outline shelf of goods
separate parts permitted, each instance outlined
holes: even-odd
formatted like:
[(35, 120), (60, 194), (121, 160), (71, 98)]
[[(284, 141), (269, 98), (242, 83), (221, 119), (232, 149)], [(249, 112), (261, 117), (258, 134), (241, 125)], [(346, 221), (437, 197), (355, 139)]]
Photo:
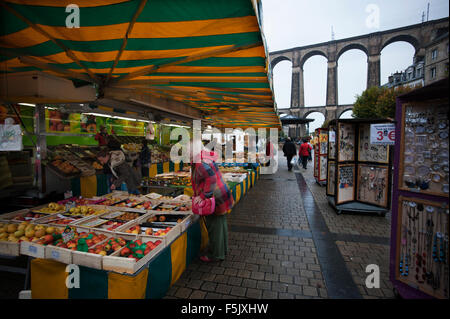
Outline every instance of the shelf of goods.
[(329, 204), (335, 208), (337, 214), (347, 211), (366, 213), (372, 213), (384, 216), (390, 209), (391, 197), (392, 146), (381, 144), (370, 144), (370, 128), (372, 124), (390, 123), (390, 120), (382, 119), (371, 120), (347, 119), (331, 120), (328, 130), (327, 183), (326, 193)]
[(414, 298), (425, 299), (432, 298), (445, 299), (449, 298), (449, 176), (449, 118), (448, 79), (415, 90), (397, 99), (396, 118), (398, 122), (395, 135), (398, 139), (395, 151), (393, 193), (392, 221), (391, 226), (390, 268), (390, 278), (398, 294), (403, 298)]
[[(162, 298), (173, 283), (175, 283), (192, 260), (207, 243), (207, 232), (202, 220), (190, 212), (190, 198), (184, 195), (169, 199), (163, 196), (133, 196), (125, 199), (126, 194), (119, 191), (102, 198), (74, 198), (30, 209), (26, 209), (2, 215), (0, 222), (0, 254), (14, 256), (24, 255), (34, 257), (31, 263), (31, 284), (32, 298), (52, 299), (57, 298), (75, 299), (83, 298)], [(67, 274), (66, 269), (67, 264), (75, 264), (79, 266), (80, 276), (80, 288), (67, 288), (66, 283)], [(68, 219), (77, 216), (81, 217), (65, 225), (53, 224), (53, 219), (63, 216)]]
[(314, 145), (314, 176), (317, 183), (321, 186), (326, 185), (327, 175), (327, 165), (328, 143), (328, 130), (320, 128), (317, 128), (315, 132), (317, 139)]
[[(71, 188), (73, 196), (82, 196), (87, 198), (97, 196), (101, 196), (109, 193), (110, 183), (108, 176), (104, 174), (98, 174), (90, 176), (71, 178)], [(152, 177), (158, 174), (166, 173), (171, 172), (178, 171), (184, 167), (183, 163), (163, 162), (165, 163), (161, 163), (151, 164), (149, 168), (149, 176)]]

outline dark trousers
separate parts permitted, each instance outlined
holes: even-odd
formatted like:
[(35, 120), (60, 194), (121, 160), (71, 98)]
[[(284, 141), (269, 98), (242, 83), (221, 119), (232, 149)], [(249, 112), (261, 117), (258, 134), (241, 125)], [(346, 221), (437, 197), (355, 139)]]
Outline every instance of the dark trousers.
[(305, 169), (307, 168), (308, 156), (301, 156), (302, 164), (304, 169)]
[(292, 169), (293, 165), (292, 166), (291, 161), (294, 155), (289, 155), (285, 156), (287, 157), (287, 162), (288, 170), (290, 171)]

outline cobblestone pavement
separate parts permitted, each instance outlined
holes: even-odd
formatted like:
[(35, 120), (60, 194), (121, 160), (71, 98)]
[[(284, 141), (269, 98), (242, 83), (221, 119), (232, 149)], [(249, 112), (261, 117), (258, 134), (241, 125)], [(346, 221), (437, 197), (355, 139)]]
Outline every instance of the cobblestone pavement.
[[(385, 217), (336, 214), (326, 201), (325, 189), (316, 184), (312, 176), (312, 166), (310, 161), (307, 171), (297, 168), (288, 173), (285, 158), (280, 156), (278, 172), (272, 175), (262, 175), (255, 185), (236, 206), (228, 217), (229, 227), (229, 251), (225, 261), (206, 264), (197, 259), (192, 262), (180, 278), (171, 288), (165, 298), (216, 299), (229, 298), (280, 299), (336, 298), (340, 297), (339, 277), (347, 281), (344, 286), (352, 292), (345, 291), (341, 298), (350, 295), (359, 298), (393, 298), (392, 287), (389, 281), (389, 249), (390, 213)], [(365, 271), (367, 264), (377, 264), (380, 268), (381, 277), (380, 288), (369, 289), (365, 287), (365, 280), (368, 275)], [(303, 203), (306, 194), (301, 194), (298, 179), (300, 171), (319, 211), (315, 211), (312, 215), (308, 215), (310, 207)], [(322, 227), (328, 228), (328, 233), (324, 234), (323, 229), (317, 229), (317, 221), (310, 221), (315, 214), (324, 220)]]

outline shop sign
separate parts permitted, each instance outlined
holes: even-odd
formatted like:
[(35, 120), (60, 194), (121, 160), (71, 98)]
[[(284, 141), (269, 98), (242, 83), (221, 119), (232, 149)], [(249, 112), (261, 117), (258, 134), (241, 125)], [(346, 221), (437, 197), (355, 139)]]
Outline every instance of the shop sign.
[(370, 143), (373, 144), (394, 145), (395, 143), (395, 124), (391, 123), (385, 123), (383, 124), (371, 124), (370, 127)]
[(0, 151), (20, 151), (23, 149), (22, 138), (22, 131), (20, 125), (0, 124)]

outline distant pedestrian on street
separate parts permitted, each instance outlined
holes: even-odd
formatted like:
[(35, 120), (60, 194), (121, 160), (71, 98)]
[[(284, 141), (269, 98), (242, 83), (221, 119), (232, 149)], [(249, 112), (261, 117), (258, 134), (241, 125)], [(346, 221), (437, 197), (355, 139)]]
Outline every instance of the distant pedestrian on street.
[(284, 155), (287, 159), (288, 172), (289, 171), (291, 171), (293, 166), (291, 163), (292, 158), (296, 155), (296, 147), (289, 137), (286, 140), (286, 141), (283, 146), (283, 151)]
[(302, 144), (300, 145), (299, 156), (302, 162), (303, 168), (306, 169), (307, 169), (307, 165), (308, 159), (310, 156), (310, 155), (312, 148), (306, 139), (304, 139)]

